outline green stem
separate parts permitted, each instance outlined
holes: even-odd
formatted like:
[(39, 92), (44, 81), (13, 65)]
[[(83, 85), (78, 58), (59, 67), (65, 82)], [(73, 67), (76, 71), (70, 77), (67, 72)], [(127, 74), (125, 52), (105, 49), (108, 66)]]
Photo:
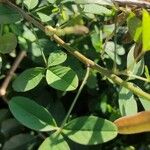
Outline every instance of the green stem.
[(132, 72), (127, 71), (129, 72), (124, 71), (122, 72), (118, 72), (117, 75), (124, 75), (128, 77), (132, 77), (139, 80), (146, 82), (150, 82), (150, 80), (149, 80), (146, 78), (136, 75), (132, 74)]
[(113, 71), (116, 72), (117, 70), (117, 62), (116, 64), (117, 58), (117, 25), (118, 27), (117, 22), (117, 16), (115, 16), (115, 24), (114, 37), (114, 58)]
[(86, 83), (87, 79), (88, 79), (90, 70), (89, 66), (87, 66), (87, 70), (85, 76), (79, 89), (76, 96), (75, 97), (72, 103), (70, 108), (69, 108), (68, 112), (61, 125), (60, 130), (61, 131), (66, 123), (75, 105), (81, 92), (83, 88)]
[(1, 24), (0, 27), (0, 36), (2, 36), (3, 30), (3, 24)]

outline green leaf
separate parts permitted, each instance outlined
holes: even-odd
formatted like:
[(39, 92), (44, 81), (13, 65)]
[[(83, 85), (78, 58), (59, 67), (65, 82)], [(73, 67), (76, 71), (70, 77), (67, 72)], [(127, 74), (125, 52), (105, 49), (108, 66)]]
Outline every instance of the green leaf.
[(52, 4), (55, 3), (56, 0), (48, 0), (48, 2)]
[(70, 149), (67, 143), (64, 139), (62, 135), (57, 133), (56, 131), (55, 133), (53, 133), (50, 137), (46, 138), (42, 144), (40, 146), (38, 150), (70, 150)]
[(137, 42), (140, 40), (141, 40), (142, 30), (142, 21), (138, 18), (136, 17), (134, 13), (130, 13), (130, 14), (127, 20), (127, 24), (129, 29), (129, 31), (134, 41)]
[[(127, 68), (128, 72), (134, 75), (142, 76), (141, 75), (143, 74), (144, 68), (144, 59), (142, 59), (139, 61), (137, 63), (134, 57), (134, 53), (135, 45), (133, 45), (130, 50), (127, 56)], [(135, 78), (131, 76), (130, 78), (130, 75), (128, 79), (130, 80), (135, 79)]]
[(28, 28), (25, 26), (24, 27), (23, 37), (31, 42), (32, 42), (36, 41), (36, 37), (32, 31)]
[(143, 40), (143, 50), (145, 51), (149, 51), (150, 49), (150, 17), (149, 13), (145, 10), (143, 10), (143, 21), (142, 19), (143, 26), (142, 24), (143, 28), (143, 36), (142, 34)]
[(109, 57), (119, 65), (121, 65), (121, 60), (119, 56), (120, 55), (124, 55), (125, 51), (125, 50), (122, 46), (117, 44), (116, 46), (116, 50), (117, 54), (115, 58), (115, 46), (114, 42), (107, 42), (104, 51), (105, 49), (105, 51)]
[(6, 5), (2, 4), (0, 4), (0, 24), (7, 24), (14, 23), (18, 21), (22, 18), (20, 14), (14, 9), (13, 9)]
[(24, 97), (18, 96), (17, 97), (13, 97), (9, 102), (9, 106), (10, 110), (16, 119), (20, 122), (25, 126), (32, 129), (39, 131), (51, 131), (57, 129), (55, 121), (49, 112), (43, 107), (39, 105), (35, 102), (34, 101)]
[(44, 75), (44, 70), (45, 72), (44, 68), (38, 67), (34, 68), (32, 68), (28, 69), (23, 72), (14, 80), (13, 85), (12, 85), (15, 91), (20, 92), (25, 92), (30, 90), (34, 88), (39, 84), (42, 79)]
[(122, 116), (131, 115), (133, 115), (137, 113), (137, 104), (135, 98), (134, 100), (134, 95), (127, 89), (122, 87), (119, 93), (119, 108)]
[(27, 8), (28, 9), (30, 10), (31, 9), (35, 8), (38, 4), (39, 0), (24, 0), (23, 2)]
[(36, 140), (34, 136), (29, 134), (20, 134), (13, 136), (7, 141), (5, 143), (3, 147), (3, 150), (16, 150), (25, 149), (29, 149), (29, 146), (31, 149), (31, 144), (35, 143)]
[(9, 53), (14, 50), (15, 50), (15, 49), (17, 45), (17, 39), (15, 35), (16, 34), (10, 33), (6, 33), (8, 34), (4, 34), (3, 36), (0, 36), (0, 53), (4, 54)]
[(86, 13), (89, 13), (99, 15), (105, 15), (109, 16), (112, 15), (112, 11), (103, 6), (101, 6), (97, 4), (85, 4), (84, 7), (83, 11)]
[(48, 60), (48, 66), (50, 67), (51, 66), (55, 66), (64, 62), (67, 58), (67, 56), (64, 52), (60, 51), (55, 51), (51, 53), (50, 54)]
[(150, 111), (150, 102), (146, 100), (143, 98), (139, 97), (139, 99), (143, 106), (146, 111)]
[(5, 120), (9, 118), (10, 117), (10, 113), (8, 109), (0, 109), (0, 124)]
[(91, 4), (96, 3), (94, 4), (107, 5), (113, 6), (112, 0), (106, 0), (108, 1), (104, 0), (76, 0), (74, 1), (78, 4), (89, 4), (87, 3)]
[(57, 67), (52, 67), (47, 70), (46, 75), (46, 79), (48, 84), (52, 87), (59, 90), (64, 91), (71, 91), (76, 89), (78, 85), (78, 78), (76, 74), (71, 68), (62, 66), (55, 66)]
[(47, 22), (51, 20), (52, 18), (50, 16), (40, 12), (37, 12), (37, 14), (40, 18), (42, 22)]
[(102, 47), (102, 38), (99, 36), (101, 35), (96, 32), (95, 31), (92, 35), (91, 33), (91, 39), (93, 47), (95, 48), (97, 52), (100, 52)]
[(111, 122), (105, 119), (100, 118), (93, 116), (89, 116), (91, 117), (80, 117), (75, 119), (71, 121), (66, 125), (65, 126), (62, 131), (68, 138), (75, 142), (80, 143), (78, 144), (89, 145), (94, 145), (106, 142), (111, 140), (117, 136), (117, 127)]
[(145, 72), (144, 73), (148, 81), (149, 80), (150, 82), (150, 75), (149, 70), (146, 64), (145, 66), (144, 69), (145, 67)]

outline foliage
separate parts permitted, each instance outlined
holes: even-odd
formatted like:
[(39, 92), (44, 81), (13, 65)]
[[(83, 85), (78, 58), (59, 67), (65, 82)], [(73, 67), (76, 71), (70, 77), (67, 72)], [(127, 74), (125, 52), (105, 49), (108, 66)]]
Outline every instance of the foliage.
[[(124, 83), (129, 83), (133, 88), (138, 89), (140, 88), (148, 93), (150, 89), (149, 61), (150, 39), (150, 15), (147, 9), (135, 8), (131, 7), (127, 8), (121, 8), (113, 4), (111, 0), (106, 1), (90, 0), (23, 0), (16, 0), (12, 6), (9, 2), (0, 3), (0, 64), (1, 74), (0, 79), (2, 84), (9, 81), (3, 80), (9, 75), (15, 73), (11, 82), (6, 90), (6, 95), (0, 98), (8, 103), (8, 105), (1, 101), (0, 116), (0, 144), (3, 150), (31, 149), (48, 150), (78, 150), (114, 149), (121, 150), (149, 149), (149, 134), (145, 133), (131, 136), (120, 136), (115, 120), (123, 116), (135, 115), (140, 111), (150, 111), (150, 101), (139, 94), (128, 88)], [(10, 70), (19, 53), (25, 51), (27, 55), (15, 71), (15, 69), (7, 75), (8, 70)], [(88, 64), (91, 60), (103, 69), (101, 72)], [(56, 34), (66, 41), (67, 43), (57, 38)], [(44, 32), (40, 30), (43, 26), (46, 27)], [(120, 77), (119, 80), (113, 80), (116, 76)], [(141, 135), (144, 139), (137, 140)], [(141, 123), (140, 129), (145, 126)], [(135, 130), (133, 125), (130, 130)], [(115, 77), (110, 77), (110, 75), (115, 75)], [(123, 81), (120, 85), (120, 80)]]

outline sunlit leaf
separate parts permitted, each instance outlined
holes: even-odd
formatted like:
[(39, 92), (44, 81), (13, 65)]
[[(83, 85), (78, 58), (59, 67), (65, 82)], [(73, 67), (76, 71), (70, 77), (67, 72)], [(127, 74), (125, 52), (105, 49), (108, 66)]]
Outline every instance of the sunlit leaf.
[(46, 76), (47, 83), (52, 87), (59, 90), (64, 91), (68, 91), (75, 90), (77, 88), (78, 84), (78, 78), (76, 74), (71, 68), (62, 66), (58, 66), (54, 67), (50, 67), (47, 71)]
[(134, 95), (127, 89), (122, 87), (120, 91), (119, 92), (119, 108), (122, 116), (131, 115), (138, 113), (137, 112), (137, 104), (135, 98), (134, 100)]
[(36, 67), (37, 68), (32, 68), (28, 69), (23, 72), (14, 80), (13, 85), (14, 90), (20, 92), (25, 92), (30, 90), (34, 88), (39, 84), (42, 79), (44, 75), (44, 68)]
[(70, 139), (75, 142), (80, 143), (78, 144), (89, 145), (94, 145), (106, 142), (111, 140), (117, 136), (117, 129), (115, 125), (111, 122), (105, 119), (99, 118), (94, 116), (91, 116), (87, 117), (80, 117), (73, 120), (69, 122), (66, 125), (63, 129), (62, 132)]
[(40, 146), (38, 150), (70, 150), (70, 149), (67, 143), (61, 134), (58, 134), (57, 132), (53, 134), (49, 137), (47, 138), (46, 138), (42, 144)]
[(112, 6), (113, 5), (112, 0), (75, 0), (76, 3), (81, 4), (89, 4), (87, 3), (92, 4), (90, 3), (94, 4), (92, 3), (103, 5), (108, 5)]
[(142, 22), (143, 26), (142, 24), (143, 28), (143, 36), (142, 34), (143, 40), (143, 50), (146, 51), (150, 50), (150, 28), (149, 30), (150, 26), (150, 17), (149, 13), (145, 10), (143, 10), (143, 21)]
[(112, 11), (103, 6), (102, 6), (95, 4), (86, 4), (82, 7), (84, 7), (83, 11), (86, 13), (88, 13), (100, 15), (109, 15), (107, 16), (112, 15)]
[(50, 67), (51, 66), (55, 66), (64, 62), (67, 58), (67, 56), (64, 52), (60, 51), (55, 51), (51, 53), (50, 54), (48, 60), (48, 66)]
[(24, 0), (23, 2), (25, 5), (29, 10), (35, 8), (38, 4), (39, 0)]
[(143, 106), (146, 111), (150, 111), (150, 101), (148, 101), (143, 98), (139, 97), (139, 99)]

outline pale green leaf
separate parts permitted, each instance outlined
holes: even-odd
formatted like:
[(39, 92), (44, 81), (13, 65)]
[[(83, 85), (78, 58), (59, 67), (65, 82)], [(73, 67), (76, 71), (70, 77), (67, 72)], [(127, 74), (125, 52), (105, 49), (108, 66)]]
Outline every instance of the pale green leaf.
[[(113, 42), (107, 42), (105, 46), (105, 49), (104, 50), (111, 59), (119, 65), (121, 65), (121, 57), (120, 59), (119, 55), (123, 55), (125, 52), (125, 48), (124, 50), (123, 46), (117, 44), (115, 48), (115, 43)], [(115, 55), (115, 50), (117, 53), (116, 58)], [(116, 47), (116, 51), (115, 49)]]
[(4, 34), (3, 36), (0, 36), (0, 53), (4, 54), (9, 53), (14, 50), (15, 50), (15, 49), (17, 45), (17, 39), (15, 35), (16, 34), (10, 33), (6, 33), (8, 34)]
[(37, 68), (32, 68), (28, 69), (23, 72), (14, 80), (13, 85), (12, 85), (15, 91), (21, 92), (25, 92), (30, 90), (34, 88), (39, 84), (42, 79), (44, 75), (44, 69), (40, 67), (35, 67)]
[(25, 5), (29, 10), (35, 8), (38, 4), (39, 0), (24, 0), (23, 2)]
[(48, 60), (48, 66), (50, 67), (51, 66), (55, 66), (64, 62), (67, 58), (67, 56), (64, 52), (60, 51), (55, 51), (51, 53), (50, 54)]
[(134, 100), (134, 95), (127, 89), (122, 87), (120, 91), (119, 92), (119, 108), (122, 116), (131, 115), (133, 115), (137, 113), (137, 104), (135, 98)]
[(43, 107), (39, 105), (35, 102), (34, 101), (24, 97), (16, 96), (18, 97), (13, 97), (9, 102), (9, 106), (10, 110), (16, 119), (20, 122), (25, 126), (32, 129), (40, 131), (48, 131), (55, 130), (56, 128), (56, 124), (53, 118), (49, 112)]
[(99, 15), (105, 15), (109, 16), (112, 15), (112, 11), (103, 6), (96, 4), (86, 4), (82, 7), (85, 8), (82, 10), (86, 13), (89, 13)]
[(70, 149), (67, 143), (64, 139), (62, 135), (57, 133), (56, 131), (55, 133), (53, 133), (50, 137), (46, 138), (42, 144), (40, 146), (38, 150), (70, 150)]
[(23, 37), (31, 42), (32, 42), (36, 41), (36, 37), (32, 31), (28, 28), (25, 26), (24, 27)]
[(48, 0), (48, 2), (52, 4), (55, 3), (56, 0)]
[(80, 143), (78, 144), (89, 145), (94, 145), (106, 142), (111, 140), (116, 137), (118, 132), (117, 131), (117, 127), (111, 122), (105, 119), (99, 118), (94, 116), (90, 116), (88, 117), (80, 117), (75, 119), (71, 121), (67, 124), (65, 126), (62, 131), (68, 138), (75, 142)]
[[(144, 68), (144, 59), (143, 58), (139, 61), (137, 63), (134, 57), (134, 53), (135, 45), (133, 45), (130, 50), (127, 56), (127, 69), (129, 73), (130, 71), (129, 78), (127, 79), (131, 80), (136, 78), (132, 76), (132, 75), (136, 75), (141, 76), (143, 74)], [(131, 74), (131, 77), (130, 75)]]
[(68, 91), (75, 90), (77, 88), (78, 84), (78, 78), (76, 74), (71, 68), (62, 66), (57, 66), (55, 67), (51, 67), (47, 70), (46, 75), (46, 79), (48, 84), (52, 87), (59, 90), (64, 91)]
[(39, 12), (37, 12), (37, 14), (40, 18), (42, 22), (47, 22), (51, 20), (51, 17), (43, 13)]
[(145, 51), (149, 51), (150, 49), (150, 17), (149, 13), (145, 10), (143, 10), (143, 21), (142, 19), (143, 23), (143, 26), (142, 24), (143, 28), (143, 36), (142, 34), (143, 42), (143, 50)]
[(100, 37), (100, 33), (99, 35), (97, 32), (93, 32), (95, 33), (91, 34), (91, 39), (93, 47), (95, 48), (97, 52), (101, 52), (100, 51), (102, 47), (102, 41)]
[(139, 99), (143, 106), (146, 111), (150, 111), (150, 101), (148, 101), (143, 98), (139, 97)]
[(103, 5), (108, 5), (113, 6), (113, 4), (112, 0), (76, 0), (74, 1), (78, 4), (94, 4), (92, 3)]

